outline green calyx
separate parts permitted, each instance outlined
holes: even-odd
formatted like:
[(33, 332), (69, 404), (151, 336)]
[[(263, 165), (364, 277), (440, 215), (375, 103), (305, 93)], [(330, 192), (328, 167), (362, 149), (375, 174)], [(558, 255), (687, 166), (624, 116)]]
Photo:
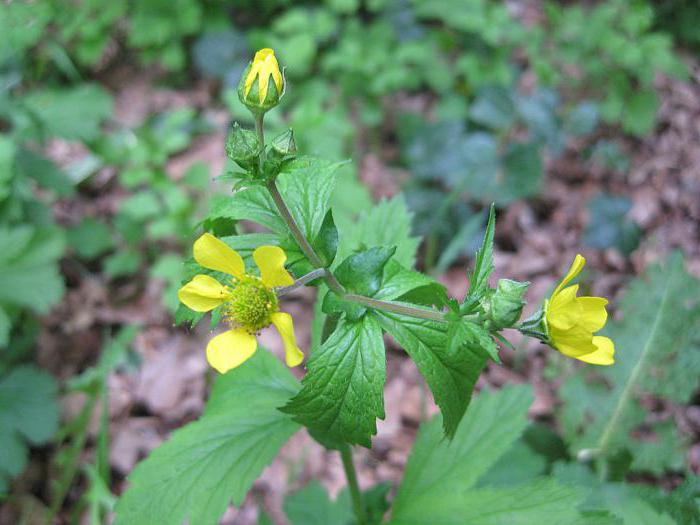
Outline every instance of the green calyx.
[(276, 294), (270, 288), (266, 287), (258, 277), (246, 275), (235, 283), (230, 293), (229, 300), (224, 304), (223, 315), (227, 323), (233, 328), (243, 328), (253, 335), (272, 323), (272, 314), (278, 311), (278, 300)]
[(243, 74), (237, 90), (239, 99), (254, 115), (263, 114), (275, 107), (280, 103), (280, 99), (284, 95), (284, 91), (279, 92), (271, 77), (268, 83), (266, 95), (261, 103), (260, 96), (259, 77), (254, 80), (251, 88), (246, 95), (245, 88), (245, 80), (248, 76), (251, 69), (251, 64), (246, 69)]
[(549, 344), (550, 342), (546, 320), (546, 310), (548, 301), (545, 300), (543, 306), (531, 316), (515, 327), (523, 334), (540, 340), (545, 343)]
[(231, 129), (227, 138), (225, 147), (228, 157), (244, 169), (249, 169), (255, 165), (261, 150), (261, 145), (256, 133), (253, 131), (243, 129), (236, 122)]

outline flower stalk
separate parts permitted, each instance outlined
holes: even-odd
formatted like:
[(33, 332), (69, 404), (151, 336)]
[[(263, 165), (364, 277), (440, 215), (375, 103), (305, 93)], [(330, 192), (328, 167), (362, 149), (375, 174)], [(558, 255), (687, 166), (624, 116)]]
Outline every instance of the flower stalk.
[(350, 446), (344, 443), (339, 449), (351, 496), (354, 512), (358, 525), (367, 525), (367, 518), (361, 492), (358, 483)]

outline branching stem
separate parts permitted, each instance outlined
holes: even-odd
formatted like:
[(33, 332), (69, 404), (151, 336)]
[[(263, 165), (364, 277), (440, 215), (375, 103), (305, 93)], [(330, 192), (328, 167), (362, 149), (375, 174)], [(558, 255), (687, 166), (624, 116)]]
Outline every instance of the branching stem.
[[(379, 300), (352, 293), (347, 293), (330, 269), (326, 268), (324, 262), (314, 249), (296, 222), (277, 187), (276, 183), (274, 178), (267, 183), (267, 188), (274, 202), (281, 217), (288, 227), (293, 237), (306, 257), (317, 269), (298, 280), (294, 285), (282, 289), (277, 292), (284, 294), (322, 275), (315, 273), (323, 268), (325, 280), (329, 288), (343, 300), (357, 303), (370, 308), (382, 310), (418, 318), (441, 322), (446, 322), (445, 314), (435, 310), (402, 304), (390, 301)], [(260, 159), (261, 165), (264, 160), (264, 142), (263, 115), (258, 115), (256, 119), (256, 129), (260, 142), (263, 146)]]

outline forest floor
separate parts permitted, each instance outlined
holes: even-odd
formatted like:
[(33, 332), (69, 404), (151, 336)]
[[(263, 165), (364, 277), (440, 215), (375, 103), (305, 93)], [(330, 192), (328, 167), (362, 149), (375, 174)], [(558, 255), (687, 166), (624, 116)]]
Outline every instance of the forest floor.
[[(530, 281), (531, 309), (551, 289), (580, 248), (581, 233), (588, 221), (586, 201), (601, 191), (629, 196), (634, 204), (630, 214), (643, 230), (641, 246), (627, 258), (615, 250), (582, 250), (596, 276), (591, 294), (610, 297), (613, 316), (623, 283), (676, 248), (684, 252), (689, 272), (700, 277), (700, 68), (694, 67), (692, 82), (683, 83), (663, 78), (658, 80), (662, 101), (656, 132), (643, 140), (623, 139), (610, 130), (600, 131), (621, 143), (632, 164), (624, 173), (601, 170), (582, 159), (583, 142), (572, 144), (561, 159), (549, 163), (541, 196), (515, 203), (499, 214), (496, 238), (495, 275)], [(112, 280), (66, 260), (63, 265), (69, 288), (64, 299), (43, 322), (39, 362), (58, 377), (65, 380), (95, 363), (107, 333), (117, 327), (135, 323), (143, 327), (132, 345), (141, 362), (136, 372), (113, 373), (109, 379), (110, 458), (114, 493), (120, 494), (126, 486), (126, 474), (173, 430), (199, 417), (212, 376), (203, 354), (209, 334), (205, 325), (193, 331), (174, 327), (172, 319), (161, 305), (162, 283), (145, 277), (139, 280)], [(437, 411), (414, 364), (391, 341), (385, 394), (387, 420), (380, 421), (372, 450), (357, 449), (360, 486), (399, 479), (420, 422)], [(256, 523), (258, 505), (262, 503), (274, 520), (284, 523), (280, 511), (283, 495), (317, 477), (335, 495), (345, 484), (340, 457), (316, 444), (304, 431), (299, 433), (285, 446), (282, 453), (255, 484), (245, 504), (225, 515), (224, 523), (243, 525)], [(215, 104), (205, 83), (183, 92), (157, 87), (153, 76), (122, 71), (104, 81), (116, 94), (116, 120), (133, 126), (149, 113), (186, 105), (201, 109), (223, 129), (229, 115)], [(476, 388), (526, 382), (534, 386), (535, 401), (530, 410), (531, 418), (551, 423), (557, 407), (557, 380), (546, 377), (548, 349), (512, 333), (510, 338), (518, 353), (503, 348), (503, 366), (491, 364)], [(67, 223), (88, 211), (109, 220), (122, 196), (109, 181), (115, 174), (105, 170), (90, 181), (92, 191), (56, 206), (58, 220)], [(198, 138), (189, 150), (171, 160), (167, 173), (178, 178), (193, 160), (205, 161), (213, 174), (221, 173), (224, 163), (224, 134), (217, 131)], [(390, 160), (369, 154), (357, 159), (361, 178), (378, 197), (396, 192), (395, 170), (386, 168)], [(291, 296), (286, 308), (295, 318), (300, 346), (309, 348), (314, 292), (305, 289)], [(675, 413), (676, 421), (694, 441), (687, 459), (692, 470), (700, 474), (700, 394), (693, 405)], [(36, 454), (19, 483), (35, 494), (46, 492), (47, 454)], [(468, 284), (466, 270), (471, 261), (463, 260), (440, 278), (453, 296), (463, 296)], [(57, 141), (51, 148), (52, 157), (63, 163), (82, 154)], [(78, 394), (64, 397), (64, 418), (76, 415), (84, 401)], [(280, 342), (274, 332), (264, 332), (261, 343), (280, 355)], [(96, 413), (84, 457), (92, 456), (98, 417)], [(663, 404), (657, 410), (673, 410)]]

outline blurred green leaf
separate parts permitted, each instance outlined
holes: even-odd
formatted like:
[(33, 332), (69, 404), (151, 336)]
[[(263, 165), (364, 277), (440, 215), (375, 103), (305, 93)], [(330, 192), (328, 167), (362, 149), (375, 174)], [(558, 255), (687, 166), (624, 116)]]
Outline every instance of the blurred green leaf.
[(476, 399), (451, 441), (444, 440), (440, 428), (440, 417), (422, 425), (407, 465), (404, 477), (396, 497), (392, 513), (391, 525), (415, 525), (428, 523), (488, 525), (498, 523), (529, 523), (545, 522), (560, 523), (573, 523), (578, 514), (576, 507), (581, 500), (579, 491), (546, 478), (515, 485), (476, 488), (476, 483), (492, 469), (504, 455), (511, 450), (527, 424), (526, 413), (533, 397), (526, 387), (510, 387), (499, 392), (482, 392)]
[(346, 525), (353, 521), (353, 513), (348, 491), (343, 489), (335, 501), (331, 501), (326, 491), (318, 481), (312, 481), (304, 488), (287, 496), (284, 501), (284, 511), (292, 525)]
[(31, 365), (22, 365), (11, 370), (0, 379), (0, 497), (4, 495), (3, 485), (7, 486), (8, 480), (22, 472), (26, 465), (28, 450), (28, 443), (32, 445), (42, 445), (49, 441), (57, 430), (60, 412), (57, 400), (57, 385), (52, 376)]
[(48, 88), (31, 92), (23, 98), (24, 105), (40, 122), (38, 136), (43, 138), (54, 137), (88, 142), (99, 137), (101, 123), (111, 116), (113, 103), (112, 98), (103, 88), (92, 84), (84, 84), (73, 88), (57, 89)]
[(82, 258), (87, 260), (91, 260), (96, 258), (108, 251), (113, 247), (113, 241), (111, 232), (107, 225), (100, 221), (90, 218), (84, 217), (78, 225), (72, 228), (67, 231), (67, 240), (70, 247)]
[(588, 204), (589, 221), (582, 235), (582, 242), (591, 247), (600, 249), (617, 248), (624, 254), (628, 255), (637, 248), (641, 237), (641, 230), (638, 225), (628, 218), (628, 214), (632, 207), (632, 201), (627, 197), (602, 194), (591, 199)]
[(46, 313), (48, 309), (60, 299), (64, 291), (64, 282), (58, 270), (58, 260), (63, 253), (65, 245), (63, 232), (55, 228), (42, 228), (36, 229), (28, 225), (24, 225), (13, 228), (0, 228), (0, 304), (24, 307), (38, 313)]

